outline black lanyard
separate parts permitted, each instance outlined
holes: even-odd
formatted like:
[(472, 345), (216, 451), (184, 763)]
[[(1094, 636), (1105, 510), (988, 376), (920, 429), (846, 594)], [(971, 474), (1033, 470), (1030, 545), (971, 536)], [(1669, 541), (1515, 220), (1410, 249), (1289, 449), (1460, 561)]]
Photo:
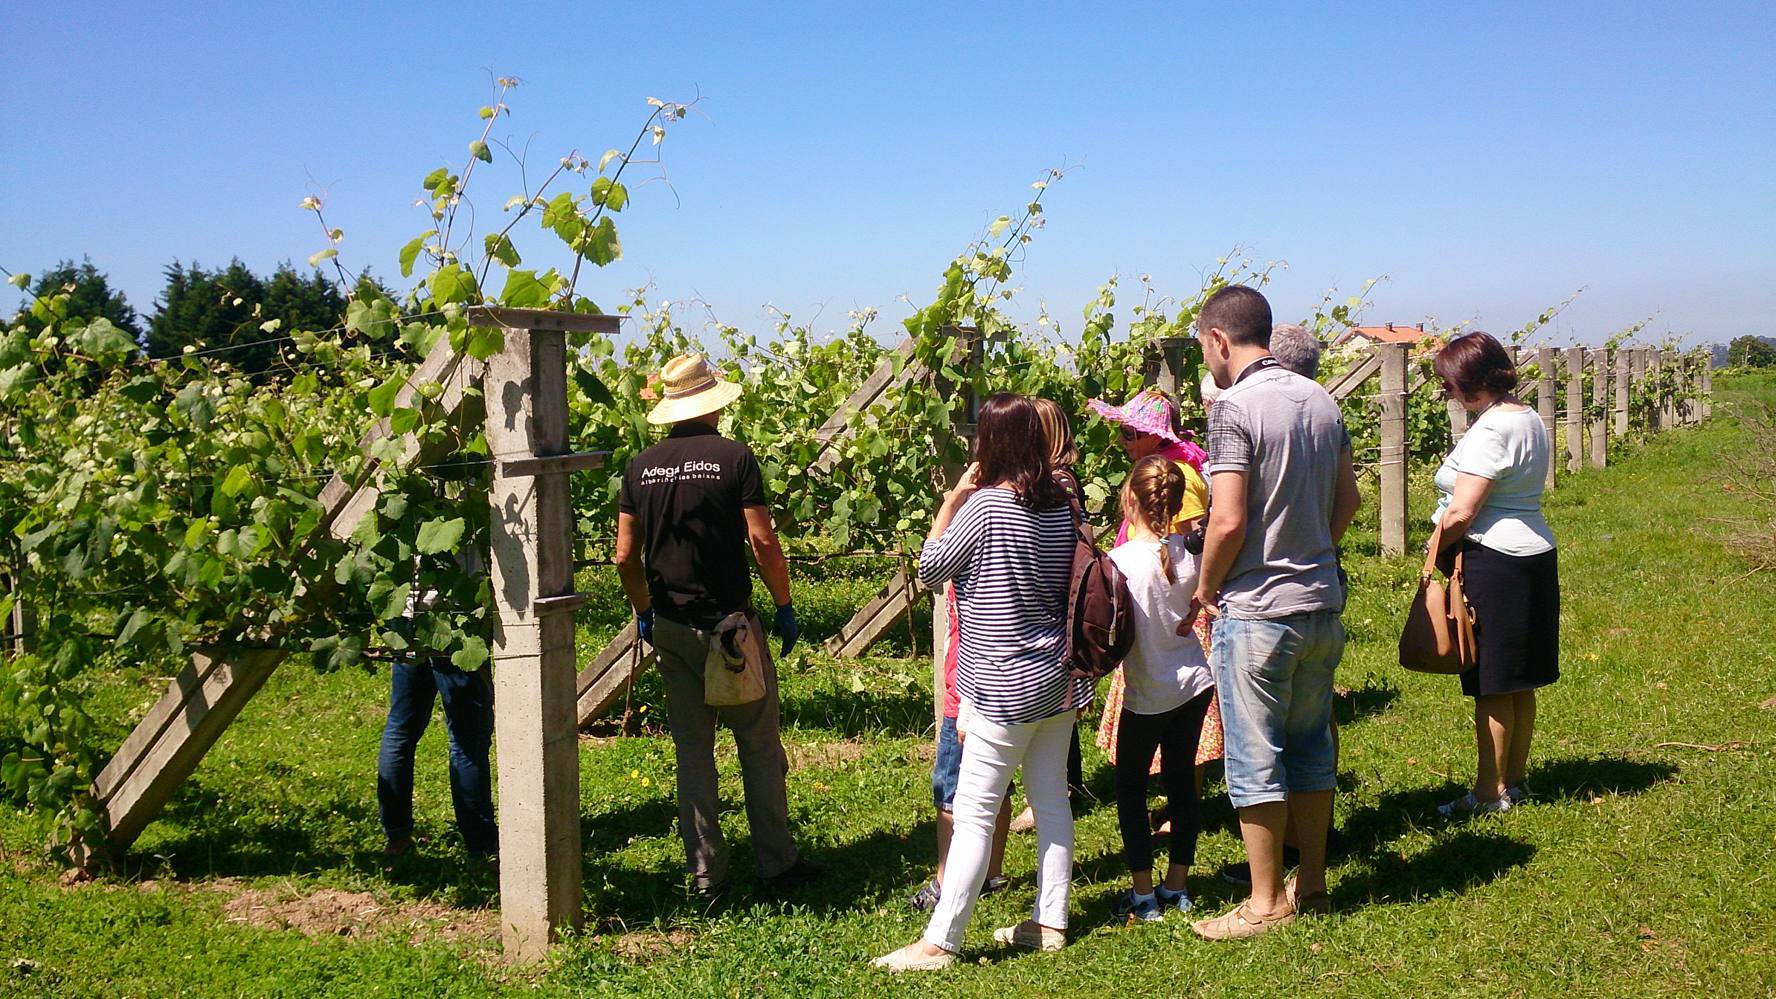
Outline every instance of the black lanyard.
[(1255, 373), (1272, 368), (1281, 367), (1281, 362), (1271, 355), (1266, 355), (1246, 367), (1236, 378), (1233, 384), (1237, 384)]

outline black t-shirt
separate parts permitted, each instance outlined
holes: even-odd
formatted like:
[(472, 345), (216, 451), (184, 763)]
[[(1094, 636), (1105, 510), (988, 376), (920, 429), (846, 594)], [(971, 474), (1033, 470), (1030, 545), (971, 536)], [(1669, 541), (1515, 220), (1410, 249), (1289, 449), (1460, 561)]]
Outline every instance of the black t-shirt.
[(743, 443), (722, 437), (717, 430), (703, 423), (689, 422), (675, 426), (666, 440), (639, 453), (625, 470), (618, 510), (638, 518), (651, 601), (659, 616), (697, 627), (712, 627), (728, 614), (750, 606), (751, 576), (746, 554), (747, 534), (743, 508), (767, 504), (760, 467), (752, 451)]

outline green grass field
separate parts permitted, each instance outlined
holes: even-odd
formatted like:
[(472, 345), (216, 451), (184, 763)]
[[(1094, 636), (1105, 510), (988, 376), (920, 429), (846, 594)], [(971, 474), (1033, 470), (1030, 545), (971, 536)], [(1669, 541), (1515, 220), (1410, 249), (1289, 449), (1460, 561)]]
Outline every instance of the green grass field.
[[(1710, 426), (1658, 436), (1605, 470), (1569, 478), (1547, 501), (1562, 548), (1564, 679), (1545, 693), (1531, 775), (1541, 800), (1500, 818), (1440, 822), (1433, 806), (1457, 793), (1473, 768), (1469, 707), (1451, 680), (1406, 673), (1392, 663), (1394, 640), (1415, 576), (1415, 560), (1377, 558), (1372, 527), (1356, 539), (1345, 686), (1339, 818), (1352, 850), (1331, 872), (1336, 915), (1241, 945), (1197, 942), (1181, 917), (1133, 928), (1111, 922), (1108, 900), (1123, 883), (1109, 769), (1087, 741), (1087, 779), (1099, 797), (1080, 817), (1071, 946), (1057, 955), (1014, 955), (993, 949), (988, 930), (1024, 917), (1033, 898), (1031, 837), (1014, 839), (1007, 862), (1014, 888), (979, 906), (962, 965), (950, 973), (897, 980), (864, 967), (867, 959), (916, 937), (923, 923), (903, 900), (928, 874), (935, 850), (929, 792), (929, 670), (900, 633), (859, 664), (798, 652), (782, 669), (792, 817), (808, 849), (830, 865), (824, 883), (775, 899), (754, 888), (731, 741), (723, 751), (724, 825), (736, 850), (734, 887), (712, 906), (684, 895), (674, 823), (672, 747), (656, 724), (663, 698), (651, 680), (635, 688), (642, 736), (587, 735), (581, 749), (587, 931), (541, 968), (511, 969), (498, 959), (496, 873), (467, 861), (452, 833), (441, 721), (422, 744), (417, 802), (421, 852), (388, 867), (379, 860), (373, 769), (386, 696), (384, 674), (353, 670), (325, 676), (294, 662), (275, 675), (135, 849), (122, 875), (63, 888), (21, 816), (0, 810), (0, 995), (12, 996), (977, 995), (1219, 994), (1765, 996), (1776, 990), (1776, 588), (1725, 553), (1721, 539), (1753, 509), (1725, 479), (1722, 456), (1747, 449), (1750, 437), (1722, 404)], [(833, 564), (798, 593), (811, 633), (828, 634), (873, 588), (879, 566)], [(1213, 873), (1239, 856), (1228, 807), (1212, 781), (1193, 889), (1203, 910), (1216, 911), (1236, 897)], [(106, 678), (99, 699), (114, 739), (160, 690), (151, 675)], [(612, 579), (592, 578), (581, 653), (589, 656), (623, 618)], [(1776, 403), (1776, 380), (1766, 377), (1717, 385), (1722, 401)]]

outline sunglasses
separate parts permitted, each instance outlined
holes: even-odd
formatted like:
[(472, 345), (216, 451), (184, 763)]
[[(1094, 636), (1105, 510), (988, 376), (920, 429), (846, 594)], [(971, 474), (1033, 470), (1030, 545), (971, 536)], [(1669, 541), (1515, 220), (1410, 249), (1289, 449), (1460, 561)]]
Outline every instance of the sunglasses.
[(1141, 432), (1125, 426), (1120, 429), (1119, 434), (1121, 440), (1125, 442), (1132, 442), (1142, 437), (1147, 435)]

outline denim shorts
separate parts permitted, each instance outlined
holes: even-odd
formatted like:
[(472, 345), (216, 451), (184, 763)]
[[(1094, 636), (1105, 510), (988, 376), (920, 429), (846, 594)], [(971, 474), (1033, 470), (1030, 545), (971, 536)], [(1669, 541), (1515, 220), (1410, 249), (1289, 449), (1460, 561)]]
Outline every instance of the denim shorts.
[(954, 811), (952, 807), (958, 783), (962, 756), (962, 747), (958, 738), (957, 719), (953, 717), (944, 717), (939, 727), (936, 754), (932, 774), (932, 790), (934, 804), (939, 811), (947, 813)]
[(1316, 611), (1272, 619), (1218, 618), (1213, 632), (1214, 664), (1225, 744), (1225, 782), (1235, 808), (1285, 800), (1290, 792), (1328, 791), (1335, 788), (1336, 758), (1331, 731), (1334, 671), (1341, 658), (1346, 636), (1338, 611)]

